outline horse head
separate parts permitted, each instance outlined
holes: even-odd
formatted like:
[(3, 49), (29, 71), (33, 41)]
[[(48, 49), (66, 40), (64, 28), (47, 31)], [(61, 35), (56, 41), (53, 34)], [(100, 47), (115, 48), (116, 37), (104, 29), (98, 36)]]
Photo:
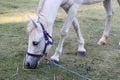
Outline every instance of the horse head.
[(52, 38), (49, 34), (49, 32), (48, 34), (44, 27), (42, 23), (41, 24), (38, 17), (33, 20), (31, 17), (29, 22), (28, 24), (27, 31), (29, 35), (28, 43), (28, 47), (25, 60), (25, 64), (27, 67), (28, 68), (32, 69), (36, 68), (39, 63), (40, 59), (44, 56), (45, 56), (51, 46), (50, 44), (54, 43), (53, 42)]

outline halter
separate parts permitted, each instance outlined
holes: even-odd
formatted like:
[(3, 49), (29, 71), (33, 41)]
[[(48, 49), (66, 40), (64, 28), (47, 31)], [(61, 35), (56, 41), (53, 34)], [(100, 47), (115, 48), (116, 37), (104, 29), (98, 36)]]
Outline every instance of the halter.
[(40, 23), (40, 24), (42, 28), (43, 33), (45, 40), (45, 46), (43, 51), (42, 54), (38, 55), (39, 54), (33, 54), (28, 52), (26, 53), (27, 55), (39, 58), (47, 55), (46, 51), (48, 46), (49, 45), (53, 45), (53, 41), (54, 43), (53, 39), (45, 29), (42, 23)]

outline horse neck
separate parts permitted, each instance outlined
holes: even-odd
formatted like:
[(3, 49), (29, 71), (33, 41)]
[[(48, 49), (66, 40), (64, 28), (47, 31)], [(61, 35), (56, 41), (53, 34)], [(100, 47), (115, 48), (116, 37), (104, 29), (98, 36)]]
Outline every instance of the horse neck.
[(39, 14), (38, 14), (40, 18), (40, 20), (45, 27), (45, 29), (46, 29), (48, 33), (52, 35), (52, 27), (55, 21), (55, 18), (58, 10), (62, 2), (62, 0), (45, 0), (44, 5), (43, 3), (42, 9), (41, 9)]

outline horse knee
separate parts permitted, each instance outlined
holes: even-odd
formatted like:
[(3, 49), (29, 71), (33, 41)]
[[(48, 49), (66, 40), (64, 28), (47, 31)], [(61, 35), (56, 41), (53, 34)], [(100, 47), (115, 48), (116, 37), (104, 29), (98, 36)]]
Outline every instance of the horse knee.
[(63, 30), (61, 32), (61, 37), (66, 37), (68, 32)]
[(108, 16), (106, 17), (111, 18), (113, 14), (113, 13), (111, 13), (106, 15)]
[(107, 13), (107, 18), (110, 19), (111, 19), (114, 13), (112, 10), (111, 12)]

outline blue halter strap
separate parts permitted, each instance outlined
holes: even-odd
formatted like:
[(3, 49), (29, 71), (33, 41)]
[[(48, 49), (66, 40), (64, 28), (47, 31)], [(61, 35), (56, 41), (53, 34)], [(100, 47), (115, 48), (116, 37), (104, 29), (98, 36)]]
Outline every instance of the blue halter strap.
[[(42, 28), (45, 40), (45, 46), (43, 52), (44, 55), (48, 54), (46, 52), (48, 44), (49, 45), (53, 45), (53, 41), (54, 43), (53, 39), (45, 29), (42, 23), (40, 23), (40, 24)], [(51, 40), (50, 41), (50, 39), (51, 39)]]

